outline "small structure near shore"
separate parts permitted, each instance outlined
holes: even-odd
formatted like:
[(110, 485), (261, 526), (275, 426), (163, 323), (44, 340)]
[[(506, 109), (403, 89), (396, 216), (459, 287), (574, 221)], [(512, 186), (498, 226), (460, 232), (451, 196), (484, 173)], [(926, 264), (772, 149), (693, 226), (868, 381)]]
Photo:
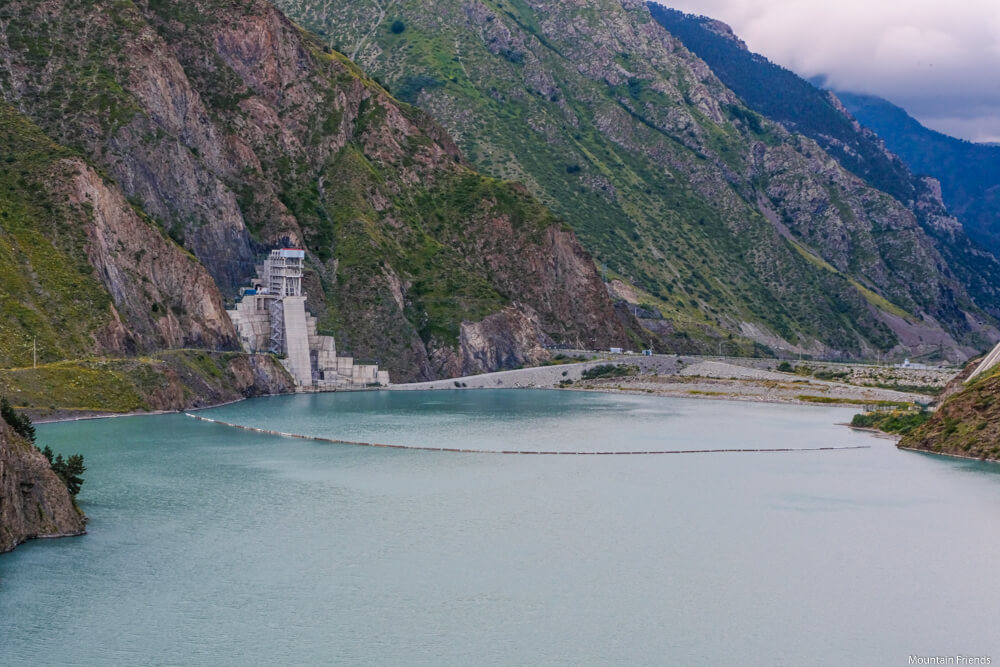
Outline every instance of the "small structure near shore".
[(227, 311), (237, 330), (245, 351), (252, 353), (270, 352), (279, 356), (283, 365), (294, 378), (299, 391), (314, 389), (352, 389), (389, 385), (389, 374), (373, 364), (355, 364), (353, 357), (337, 357), (334, 337), (318, 335), (316, 318), (306, 312), (302, 282), (305, 251), (297, 248), (284, 248), (271, 251), (249, 287), (242, 288), (235, 309)]

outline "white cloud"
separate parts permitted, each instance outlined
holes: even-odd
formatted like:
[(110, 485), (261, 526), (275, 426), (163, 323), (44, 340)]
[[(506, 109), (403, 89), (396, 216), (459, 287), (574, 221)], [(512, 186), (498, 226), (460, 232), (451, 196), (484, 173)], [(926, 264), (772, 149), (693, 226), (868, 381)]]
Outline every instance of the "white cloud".
[(995, 0), (955, 0), (945, 3), (935, 0), (841, 0), (835, 3), (828, 0), (661, 0), (665, 5), (688, 12), (707, 15), (729, 23), (751, 49), (804, 76), (826, 75), (832, 87), (884, 96), (928, 123), (944, 123), (931, 127), (975, 140), (1000, 133), (1000, 3)]
[(1000, 143), (1000, 113), (994, 113), (980, 116), (968, 117), (918, 117), (919, 121), (926, 126), (948, 135), (965, 138), (971, 141), (980, 142)]

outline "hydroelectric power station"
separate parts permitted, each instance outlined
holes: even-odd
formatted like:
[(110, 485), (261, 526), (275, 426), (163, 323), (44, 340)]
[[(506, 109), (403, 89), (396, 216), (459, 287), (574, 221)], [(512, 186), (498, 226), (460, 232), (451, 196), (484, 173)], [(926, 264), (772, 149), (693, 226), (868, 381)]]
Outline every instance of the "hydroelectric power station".
[(257, 266), (257, 276), (248, 287), (242, 288), (235, 309), (227, 311), (238, 332), (245, 350), (251, 353), (272, 353), (279, 356), (300, 390), (349, 389), (389, 385), (389, 374), (373, 364), (355, 364), (353, 357), (337, 357), (335, 337), (319, 335), (317, 331), (317, 319), (306, 311), (302, 283), (305, 251), (297, 248), (283, 248), (270, 251), (262, 266)]

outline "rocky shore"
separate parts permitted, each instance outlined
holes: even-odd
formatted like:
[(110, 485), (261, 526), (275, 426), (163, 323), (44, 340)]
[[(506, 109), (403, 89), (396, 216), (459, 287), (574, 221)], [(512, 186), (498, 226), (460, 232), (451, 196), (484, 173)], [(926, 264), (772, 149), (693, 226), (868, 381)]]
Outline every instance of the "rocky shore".
[(9, 551), (27, 540), (82, 535), (85, 531), (86, 517), (75, 505), (65, 485), (52, 470), (46, 458), (27, 440), (17, 435), (7, 424), (0, 421), (0, 553)]

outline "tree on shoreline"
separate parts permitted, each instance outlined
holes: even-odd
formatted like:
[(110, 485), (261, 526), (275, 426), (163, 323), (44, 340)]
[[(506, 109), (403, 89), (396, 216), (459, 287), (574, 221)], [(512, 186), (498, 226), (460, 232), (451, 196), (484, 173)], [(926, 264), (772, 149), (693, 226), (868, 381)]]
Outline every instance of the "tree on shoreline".
[[(55, 455), (47, 444), (41, 451), (48, 461), (51, 468), (66, 486), (71, 496), (75, 497), (79, 493), (83, 483), (82, 473), (86, 471), (83, 455), (78, 454), (72, 455), (65, 459), (62, 454)], [(31, 419), (25, 414), (16, 412), (5, 397), (0, 397), (0, 416), (17, 434), (35, 444), (36, 440), (36, 432)]]
[(16, 433), (34, 443), (36, 438), (35, 429), (30, 418), (25, 414), (16, 412), (5, 397), (0, 397), (0, 416)]
[[(50, 464), (52, 469), (62, 480), (66, 486), (71, 496), (75, 497), (80, 491), (84, 480), (81, 476), (86, 470), (83, 456), (79, 454), (72, 455), (64, 460), (62, 454), (55, 455), (54, 461), (50, 459)], [(47, 447), (45, 448), (51, 456), (51, 449)]]

